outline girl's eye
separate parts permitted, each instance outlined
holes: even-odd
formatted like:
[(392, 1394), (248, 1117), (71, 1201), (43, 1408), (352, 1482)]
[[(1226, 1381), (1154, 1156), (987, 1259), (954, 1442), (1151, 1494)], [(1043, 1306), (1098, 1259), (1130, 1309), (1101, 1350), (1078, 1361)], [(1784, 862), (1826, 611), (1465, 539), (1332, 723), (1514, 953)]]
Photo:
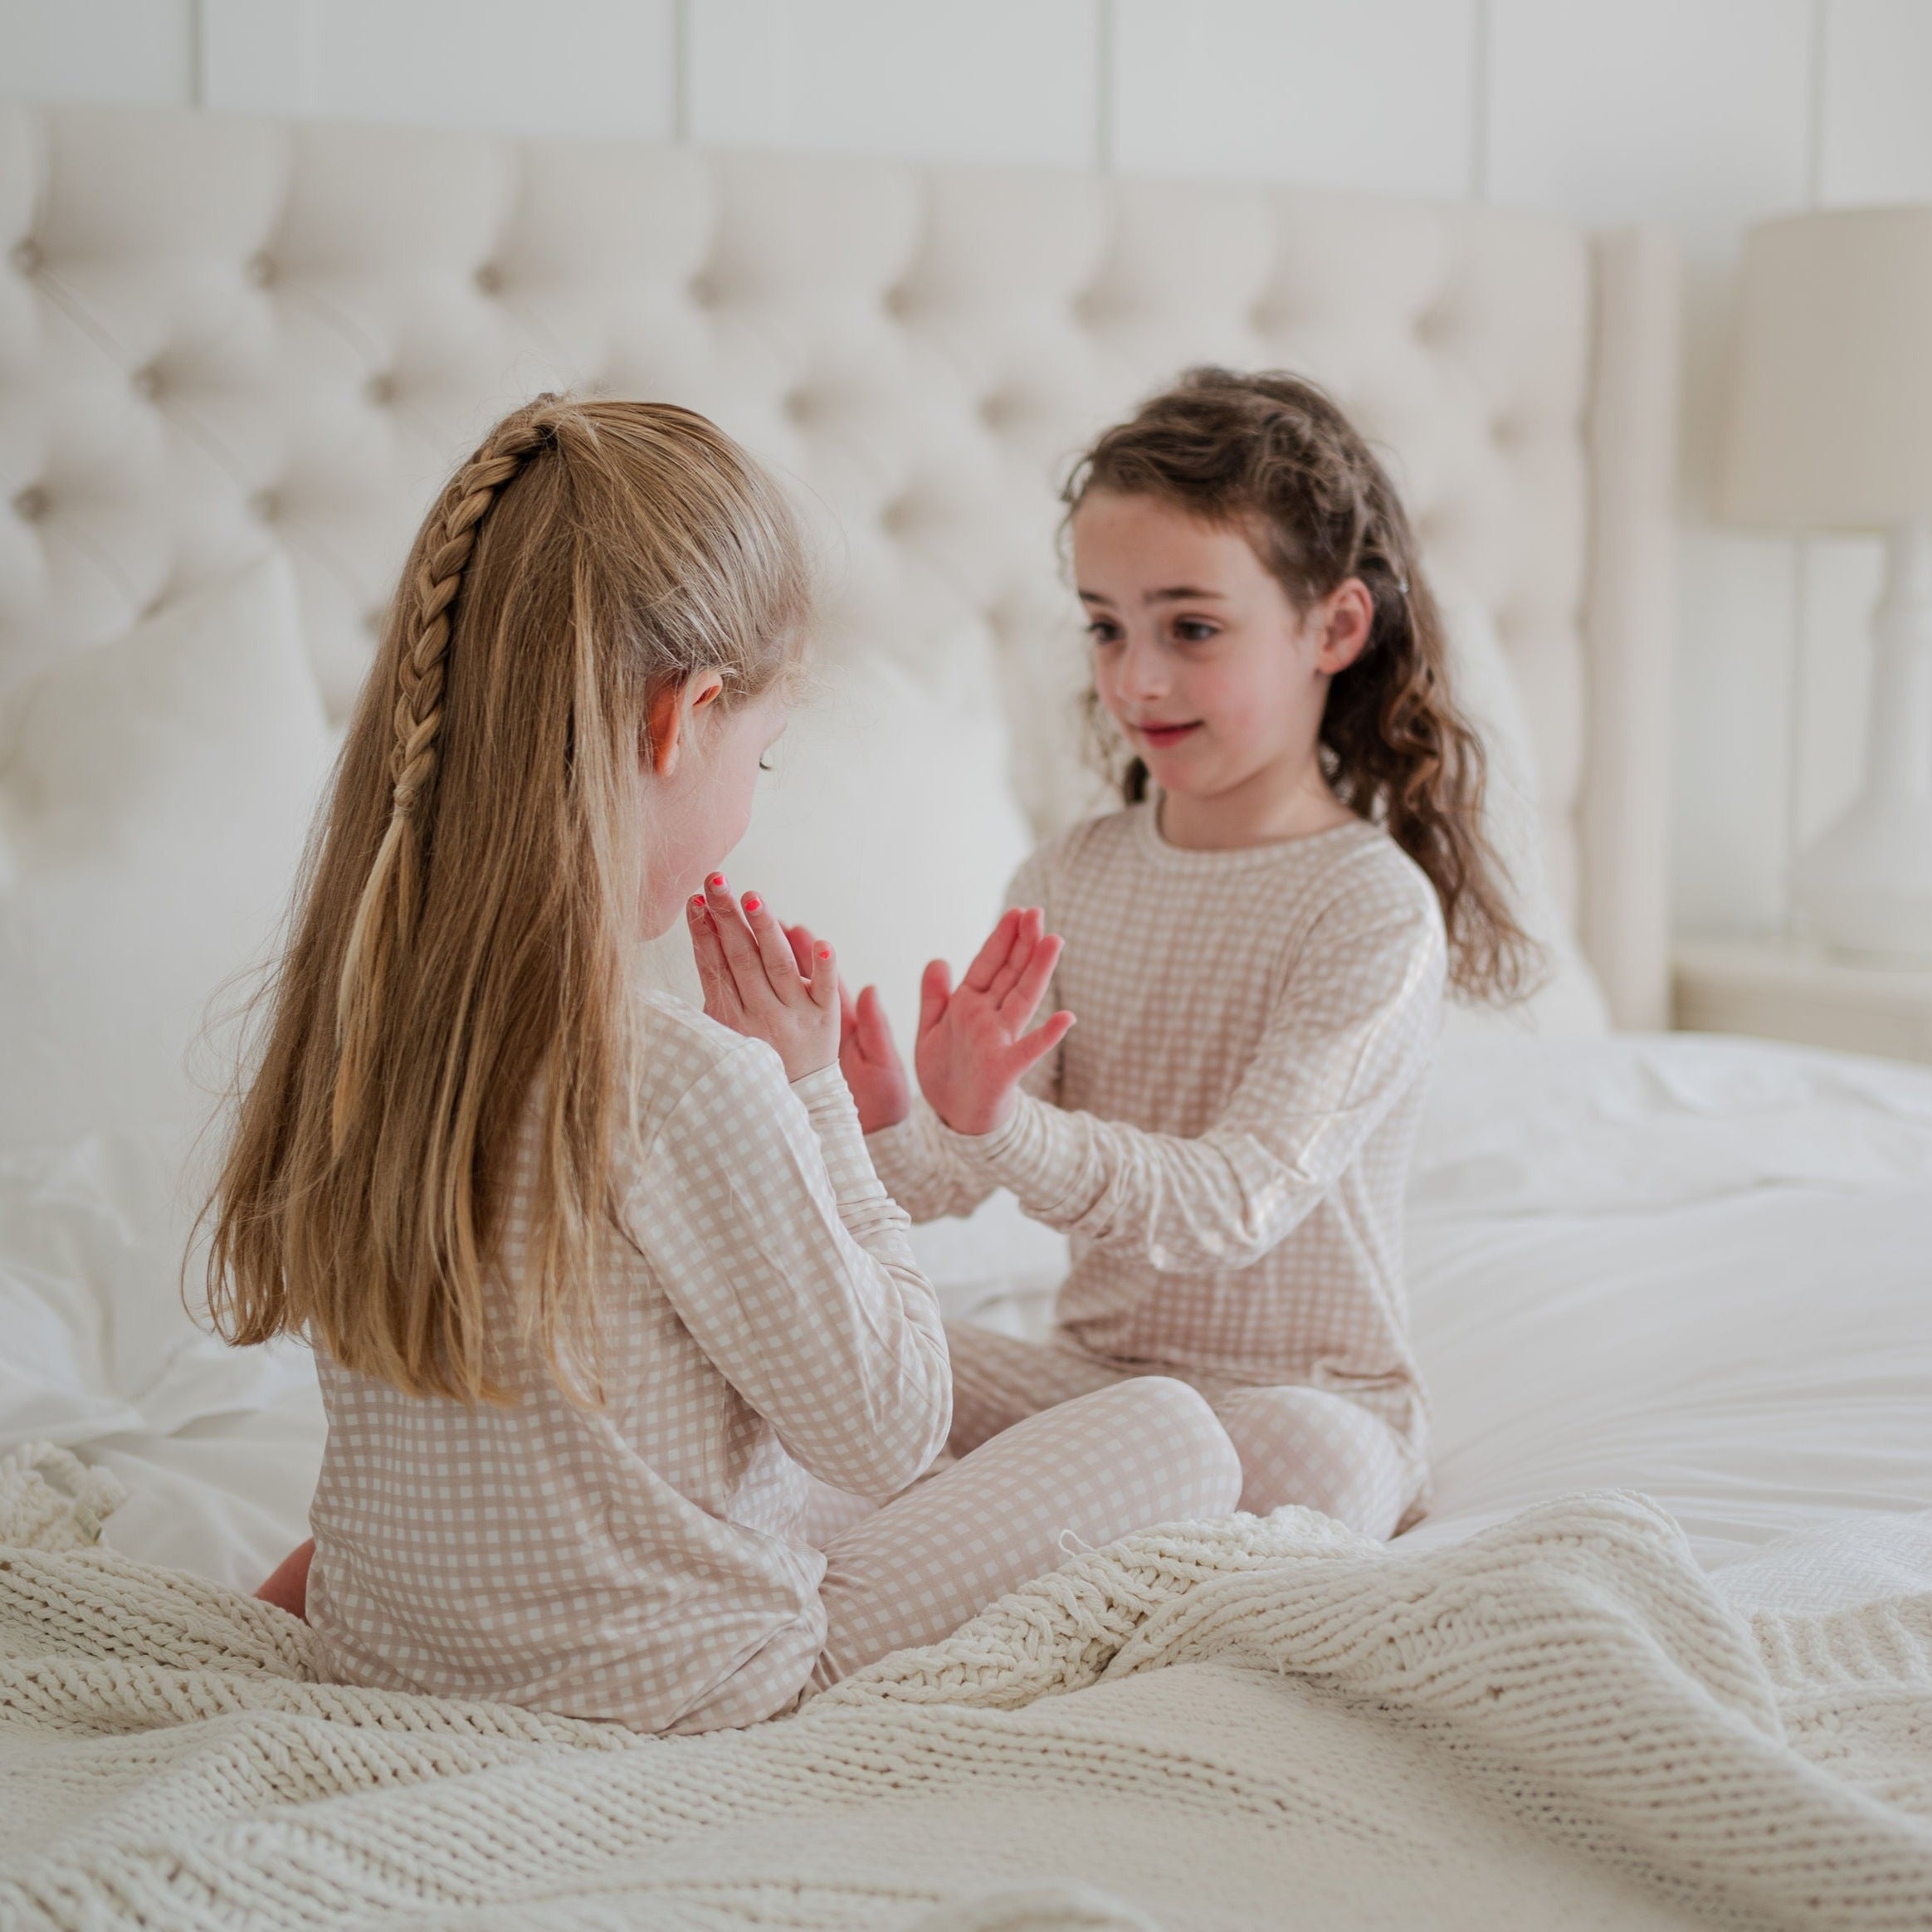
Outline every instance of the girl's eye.
[(1201, 620), (1182, 619), (1177, 622), (1174, 628), (1176, 637), (1182, 642), (1192, 643), (1203, 642), (1217, 634), (1218, 627)]
[(1120, 642), (1121, 633), (1119, 627), (1108, 620), (1097, 619), (1091, 622), (1087, 627), (1090, 641), (1097, 646)]

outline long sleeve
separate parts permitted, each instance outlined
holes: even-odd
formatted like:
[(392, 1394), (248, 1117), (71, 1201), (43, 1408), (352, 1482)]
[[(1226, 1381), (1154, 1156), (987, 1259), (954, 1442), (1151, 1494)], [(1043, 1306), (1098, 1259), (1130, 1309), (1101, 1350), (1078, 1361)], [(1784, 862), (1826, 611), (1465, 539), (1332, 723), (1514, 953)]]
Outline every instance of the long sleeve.
[(856, 1494), (889, 1494), (920, 1475), (944, 1442), (950, 1421), (950, 1372), (938, 1302), (910, 1253), (905, 1218), (873, 1174), (851, 1097), (835, 1067), (788, 1087), (770, 1049), (748, 1041), (683, 1095), (652, 1142), (627, 1204), (627, 1223), (676, 1313), (705, 1355), (750, 1406), (769, 1422), (786, 1451), (814, 1476)]
[(943, 1129), (923, 1098), (915, 1093), (906, 1119), (864, 1137), (866, 1148), (882, 1186), (914, 1222), (922, 1223), (944, 1217), (968, 1215), (994, 1191), (998, 1183), (983, 1177), (972, 1164), (957, 1157), (942, 1141)]
[(934, 1125), (942, 1149), (985, 1184), (1009, 1187), (1031, 1217), (1139, 1261), (1154, 1275), (1242, 1269), (1263, 1258), (1299, 1225), (1356, 1159), (1369, 1134), (1419, 1076), (1434, 1045), (1445, 967), (1441, 928), (1432, 905), (1419, 898), (1392, 919), (1386, 905), (1361, 912), (1344, 900), (1315, 920), (1251, 1064), (1217, 1119), (1198, 1137), (1151, 1132), (1023, 1097), (1007, 1125), (988, 1135), (968, 1138)]
[[(881, 1182), (915, 1223), (970, 1214), (1001, 1185), (956, 1153), (950, 1137), (915, 1087), (908, 1118), (866, 1136), (866, 1144)], [(1020, 866), (1007, 886), (1004, 907), (1046, 904), (1047, 879), (1043, 854), (1035, 852)], [(1024, 1076), (1022, 1090), (1043, 1101), (1052, 1102), (1057, 1095), (1061, 1052), (1058, 1047)], [(1042, 1013), (1055, 1010), (1055, 988), (1050, 984), (1042, 1003)]]

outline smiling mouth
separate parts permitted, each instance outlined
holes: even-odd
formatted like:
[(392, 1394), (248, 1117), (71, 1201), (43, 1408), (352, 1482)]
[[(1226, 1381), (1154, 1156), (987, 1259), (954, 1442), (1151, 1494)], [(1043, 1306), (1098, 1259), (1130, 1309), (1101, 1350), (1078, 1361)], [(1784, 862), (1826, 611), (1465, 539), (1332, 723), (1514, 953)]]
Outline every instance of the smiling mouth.
[(1164, 748), (1178, 743), (1200, 727), (1200, 720), (1170, 724), (1143, 724), (1134, 727), (1134, 734), (1151, 747)]

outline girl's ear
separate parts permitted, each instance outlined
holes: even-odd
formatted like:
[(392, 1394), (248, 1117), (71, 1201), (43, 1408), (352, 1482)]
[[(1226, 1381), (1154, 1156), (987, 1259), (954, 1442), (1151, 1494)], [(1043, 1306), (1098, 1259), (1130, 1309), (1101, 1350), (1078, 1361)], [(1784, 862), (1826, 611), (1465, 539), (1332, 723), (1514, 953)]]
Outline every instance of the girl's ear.
[(651, 695), (646, 705), (645, 740), (640, 752), (646, 768), (660, 778), (669, 778), (676, 768), (697, 718), (715, 703), (722, 693), (724, 681), (720, 672), (709, 670), (677, 683), (667, 683)]
[(1362, 653), (1372, 633), (1374, 610), (1373, 596), (1359, 577), (1346, 578), (1317, 608), (1316, 616), (1321, 629), (1316, 662), (1319, 671), (1332, 676), (1350, 666)]

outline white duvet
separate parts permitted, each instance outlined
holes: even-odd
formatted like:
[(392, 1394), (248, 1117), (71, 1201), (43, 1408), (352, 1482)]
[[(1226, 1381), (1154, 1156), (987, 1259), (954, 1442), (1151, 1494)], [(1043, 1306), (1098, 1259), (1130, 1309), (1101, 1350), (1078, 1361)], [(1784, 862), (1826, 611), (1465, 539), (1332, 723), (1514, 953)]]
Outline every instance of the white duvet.
[[(1676, 1518), (1707, 1566), (1730, 1566), (1783, 1536), (1865, 1519), (1879, 1536), (1898, 1514), (1932, 1510), (1932, 1071), (1737, 1040), (1668, 1035), (1559, 1044), (1505, 1037), (1447, 1046), (1418, 1154), (1411, 1201), (1410, 1266), (1417, 1344), (1435, 1403), (1437, 1494), (1432, 1515), (1410, 1538), (1424, 1547), (1567, 1490), (1618, 1486), (1651, 1495)], [(232, 1355), (196, 1332), (180, 1309), (168, 1185), (139, 1149), (95, 1143), (0, 1169), (0, 1445), (48, 1438), (113, 1470), (129, 1494), (108, 1531), (113, 1547), (232, 1583), (252, 1583), (301, 1535), (323, 1432), (312, 1376), (300, 1354)], [(1056, 1247), (998, 1209), (985, 1222), (921, 1232), (951, 1307), (1022, 1329), (1042, 1320)]]

